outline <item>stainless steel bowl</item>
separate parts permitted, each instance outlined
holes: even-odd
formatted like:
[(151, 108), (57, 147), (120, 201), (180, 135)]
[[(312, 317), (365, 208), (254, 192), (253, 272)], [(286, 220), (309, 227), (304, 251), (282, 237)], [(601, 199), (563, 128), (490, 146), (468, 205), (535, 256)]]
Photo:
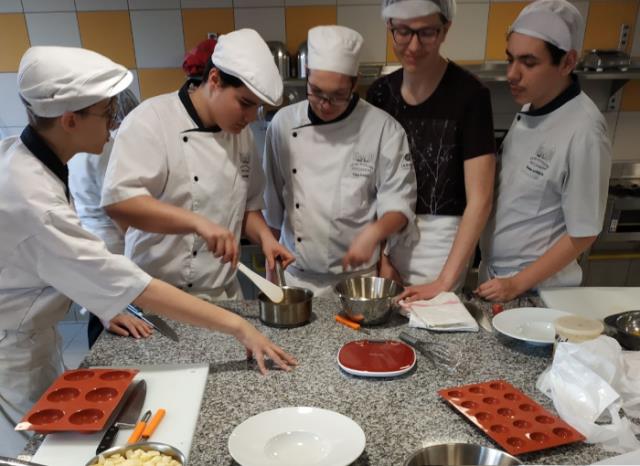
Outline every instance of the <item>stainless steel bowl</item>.
[(625, 348), (631, 350), (640, 350), (640, 310), (633, 310), (608, 316), (603, 320), (607, 328), (607, 333), (613, 337)]
[(404, 290), (402, 286), (392, 280), (378, 277), (353, 277), (336, 284), (335, 290), (340, 299), (343, 311), (350, 319), (365, 325), (373, 325), (385, 322), (388, 318), (393, 305), (394, 298)]
[(140, 443), (110, 448), (95, 456), (88, 461), (85, 466), (91, 466), (97, 464), (100, 456), (108, 457), (115, 454), (120, 454), (124, 456), (125, 453), (130, 450), (135, 450), (139, 449), (145, 451), (155, 450), (161, 453), (169, 456), (178, 461), (182, 465), (187, 466), (186, 458), (182, 452), (176, 448), (167, 444), (156, 442), (140, 442)]
[(500, 450), (495, 449), (473, 444), (455, 443), (449, 443), (447, 444), (439, 444), (430, 446), (417, 451), (405, 462), (404, 466), (448, 465), (454, 466), (463, 465), (482, 465), (509, 466), (522, 464), (518, 459)]
[(273, 303), (267, 296), (262, 293), (258, 295), (260, 311), (260, 320), (267, 325), (282, 328), (288, 328), (300, 326), (305, 324), (310, 320), (312, 308), (313, 293), (310, 289), (296, 287), (282, 286), (284, 297), (283, 301), (279, 303)]

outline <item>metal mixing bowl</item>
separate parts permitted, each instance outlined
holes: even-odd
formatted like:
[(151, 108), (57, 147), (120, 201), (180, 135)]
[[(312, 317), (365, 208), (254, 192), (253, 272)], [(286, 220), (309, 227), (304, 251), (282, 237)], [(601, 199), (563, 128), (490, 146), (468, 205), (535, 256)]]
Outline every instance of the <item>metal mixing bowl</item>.
[(404, 466), (450, 465), (452, 466), (465, 465), (513, 466), (522, 464), (518, 459), (500, 450), (495, 449), (473, 444), (455, 443), (450, 443), (446, 444), (439, 444), (430, 446), (417, 451), (406, 461)]
[(631, 350), (640, 350), (640, 310), (634, 310), (608, 316), (603, 320), (607, 328), (607, 333), (613, 337), (625, 348)]
[(88, 461), (85, 466), (91, 466), (98, 463), (100, 456), (108, 457), (115, 454), (120, 454), (124, 456), (125, 453), (130, 450), (135, 450), (139, 449), (144, 451), (155, 450), (165, 455), (167, 455), (178, 461), (182, 465), (187, 466), (186, 458), (180, 450), (167, 444), (156, 442), (141, 442), (134, 444), (110, 448), (95, 456)]
[(350, 319), (365, 325), (373, 325), (385, 322), (388, 318), (391, 310), (394, 304), (394, 298), (405, 290), (402, 286), (392, 280), (378, 277), (353, 277), (336, 284), (335, 290), (339, 297), (342, 305), (342, 310)]

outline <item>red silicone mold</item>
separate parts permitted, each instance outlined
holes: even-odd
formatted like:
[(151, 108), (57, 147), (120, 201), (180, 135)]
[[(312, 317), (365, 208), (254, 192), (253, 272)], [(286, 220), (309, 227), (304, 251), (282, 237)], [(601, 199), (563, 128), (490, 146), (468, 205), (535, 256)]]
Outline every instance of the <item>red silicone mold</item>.
[(504, 380), (494, 380), (483, 383), (455, 387), (439, 390), (439, 395), (447, 401), (464, 416), (487, 434), (506, 451), (513, 456), (585, 440), (583, 435), (558, 417), (552, 414), (521, 391)]
[(106, 369), (95, 369), (91, 368), (67, 371), (57, 378), (17, 426), (15, 430), (31, 430), (40, 433), (47, 433), (64, 431), (91, 432), (102, 430), (113, 411), (117, 406), (138, 370), (110, 368)]

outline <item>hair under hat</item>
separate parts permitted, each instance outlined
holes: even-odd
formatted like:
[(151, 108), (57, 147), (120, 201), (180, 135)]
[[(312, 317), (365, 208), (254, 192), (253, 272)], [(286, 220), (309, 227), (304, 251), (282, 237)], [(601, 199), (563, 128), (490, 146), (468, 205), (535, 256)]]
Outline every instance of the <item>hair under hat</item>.
[(320, 70), (336, 72), (350, 76), (357, 76), (359, 67), (359, 58), (363, 42), (363, 37), (355, 30), (342, 26), (331, 25), (329, 26), (320, 26), (310, 29), (308, 33), (308, 68), (314, 70)]
[(509, 32), (516, 32), (543, 40), (565, 51), (575, 50), (579, 51), (581, 47), (581, 36), (584, 29), (584, 21), (578, 9), (566, 0), (536, 0), (525, 7), (521, 12), (511, 27)]
[(456, 9), (456, 0), (382, 0), (382, 15), (385, 20), (392, 19), (410, 19), (430, 15), (436, 13), (441, 13), (449, 22), (453, 19)]
[(37, 116), (49, 118), (57, 117), (68, 111), (77, 111), (90, 106), (102, 100), (113, 97), (128, 87), (133, 78), (132, 74), (124, 67), (95, 52), (80, 48), (52, 46), (36, 46), (28, 49), (21, 59), (17, 78), (19, 94), (26, 103), (30, 112)]
[(274, 106), (280, 105), (282, 101), (283, 83), (272, 55), (267, 45), (257, 32), (251, 29), (240, 29), (219, 37), (212, 58), (213, 65), (220, 70), (241, 80), (250, 91), (263, 101)]

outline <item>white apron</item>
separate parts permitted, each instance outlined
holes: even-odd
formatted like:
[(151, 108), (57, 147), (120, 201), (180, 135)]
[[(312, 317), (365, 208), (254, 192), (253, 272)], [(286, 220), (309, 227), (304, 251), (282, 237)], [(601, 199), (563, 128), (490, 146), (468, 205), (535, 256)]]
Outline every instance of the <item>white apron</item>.
[[(582, 281), (582, 270), (577, 261), (573, 261), (563, 269), (554, 275), (539, 283), (534, 289), (554, 287), (565, 287), (580, 286)], [(522, 269), (508, 268), (502, 268), (490, 267), (483, 261), (479, 265), (478, 285), (494, 278), (507, 278), (515, 275)]]
[[(457, 232), (461, 217), (424, 214), (419, 214), (416, 219), (420, 237), (417, 243), (410, 245), (400, 242), (389, 248), (389, 256), (392, 263), (402, 278), (404, 283), (410, 285), (418, 285), (432, 282), (438, 278), (446, 262)], [(454, 289), (459, 289), (464, 282), (466, 275), (466, 269), (460, 276)]]

